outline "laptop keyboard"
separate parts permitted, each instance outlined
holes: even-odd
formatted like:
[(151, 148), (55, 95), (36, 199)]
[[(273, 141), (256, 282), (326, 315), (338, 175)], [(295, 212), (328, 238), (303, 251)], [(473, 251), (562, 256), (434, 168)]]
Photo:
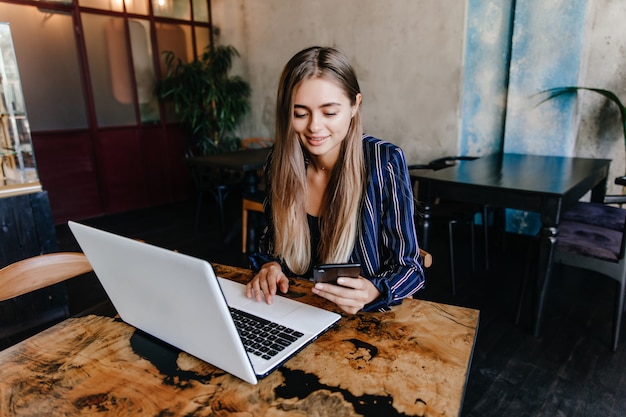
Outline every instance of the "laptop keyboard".
[(303, 333), (297, 331), (287, 327), (255, 316), (231, 307), (229, 309), (247, 352), (268, 360), (303, 336)]

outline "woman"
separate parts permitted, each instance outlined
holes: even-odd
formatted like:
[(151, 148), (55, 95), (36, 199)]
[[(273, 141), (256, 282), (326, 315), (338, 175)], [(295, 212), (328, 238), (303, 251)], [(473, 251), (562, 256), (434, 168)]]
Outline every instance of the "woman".
[(357, 278), (339, 277), (337, 285), (317, 283), (313, 289), (314, 293), (333, 302), (346, 312), (387, 310), (423, 287), (424, 280), (413, 218), (414, 211), (412, 189), (403, 152), (396, 146), (362, 134), (361, 111), (362, 95), (354, 72), (346, 57), (334, 48), (312, 47), (299, 52), (286, 64), (280, 80), (277, 99), (275, 144), (267, 165), (268, 195), (266, 203), (267, 227), (261, 239), (258, 252), (251, 257), (252, 267), (259, 272), (247, 285), (246, 296), (271, 303), (277, 289), (286, 294), (289, 286), (288, 276), (310, 277), (313, 266), (320, 263), (357, 262), (361, 264), (361, 275)]

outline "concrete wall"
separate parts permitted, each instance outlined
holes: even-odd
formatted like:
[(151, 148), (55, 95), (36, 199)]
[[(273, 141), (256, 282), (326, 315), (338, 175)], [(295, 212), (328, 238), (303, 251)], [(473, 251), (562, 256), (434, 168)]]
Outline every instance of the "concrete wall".
[[(588, 12), (586, 41), (588, 50), (586, 58), (582, 65), (581, 74), (578, 85), (612, 90), (626, 106), (626, 24), (626, 2), (613, 0), (594, 0), (595, 7)], [(576, 131), (576, 156), (606, 158), (612, 159), (610, 179), (625, 174), (625, 153), (624, 132), (617, 108), (601, 96), (591, 93), (587, 93), (579, 97), (579, 106), (577, 110), (580, 122)], [(621, 193), (623, 188), (610, 184), (609, 192)]]
[(239, 71), (252, 83), (252, 115), (241, 129), (244, 136), (272, 136), (274, 129), (274, 108), (277, 82), (284, 64), (297, 51), (312, 45), (336, 46), (347, 54), (356, 70), (364, 96), (365, 132), (403, 146), (409, 162), (425, 162), (436, 157), (457, 153), (459, 149), (459, 127), (466, 4), (457, 0), (403, 0), (385, 1), (363, 0), (320, 0), (314, 1), (292, 0), (212, 0), (213, 21), (219, 32), (217, 43), (234, 45), (242, 54)]
[[(403, 146), (409, 162), (425, 162), (435, 157), (454, 154), (484, 155), (502, 150), (540, 154), (612, 158), (611, 177), (624, 174), (624, 138), (616, 109), (599, 96), (588, 93), (573, 101), (545, 103), (538, 107), (536, 93), (546, 88), (572, 84), (610, 89), (626, 100), (626, 28), (626, 2), (614, 0), (371, 0), (318, 0), (314, 2), (301, 0), (212, 0), (213, 20), (217, 30), (216, 42), (234, 45), (242, 53), (235, 70), (250, 81), (253, 89), (252, 113), (241, 128), (241, 136), (273, 136), (276, 84), (283, 65), (298, 50), (314, 44), (336, 46), (346, 52), (356, 69), (364, 95), (366, 132)], [(621, 192), (621, 188), (611, 186), (609, 192)]]

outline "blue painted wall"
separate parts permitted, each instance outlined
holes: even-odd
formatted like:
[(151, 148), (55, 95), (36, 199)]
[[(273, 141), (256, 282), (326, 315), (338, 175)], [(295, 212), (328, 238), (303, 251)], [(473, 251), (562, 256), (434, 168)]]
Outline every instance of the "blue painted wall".
[(508, 77), (514, 0), (487, 1), (483, 0), (469, 0), (467, 12), (467, 24), (464, 63), (464, 77), (461, 109), (462, 115), (460, 134), (460, 154), (479, 156), (501, 152), (503, 147), (504, 125), (506, 110)]
[(583, 61), (585, 25), (587, 0), (516, 0), (508, 96), (504, 143), (504, 152), (544, 155), (573, 156), (575, 147), (575, 100), (555, 100), (544, 103), (537, 107), (541, 97), (537, 95), (540, 91), (553, 87), (569, 85), (577, 85)]
[[(542, 97), (537, 93), (551, 87), (577, 84), (584, 57), (584, 33), (587, 5), (586, 0), (518, 0), (496, 1), (469, 0), (462, 109), (462, 123), (460, 145), (463, 154), (478, 155), (500, 152), (572, 156), (576, 145), (575, 99), (555, 100), (538, 105)], [(536, 235), (542, 225), (536, 213), (506, 210), (507, 231)]]

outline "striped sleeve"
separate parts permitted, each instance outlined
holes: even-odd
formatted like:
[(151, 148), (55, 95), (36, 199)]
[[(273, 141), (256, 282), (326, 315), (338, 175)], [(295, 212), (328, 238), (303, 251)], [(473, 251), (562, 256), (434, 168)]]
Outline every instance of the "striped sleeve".
[(381, 297), (365, 307), (363, 311), (381, 311), (388, 310), (390, 306), (401, 303), (402, 299), (413, 295), (424, 286), (424, 273), (419, 260), (419, 249), (414, 221), (414, 205), (412, 187), (404, 155), (400, 148), (390, 143), (367, 136), (364, 139), (364, 154), (368, 169), (368, 179), (366, 183), (366, 193), (363, 204), (361, 231), (352, 258), (362, 264), (362, 274), (372, 282), (381, 293)]

